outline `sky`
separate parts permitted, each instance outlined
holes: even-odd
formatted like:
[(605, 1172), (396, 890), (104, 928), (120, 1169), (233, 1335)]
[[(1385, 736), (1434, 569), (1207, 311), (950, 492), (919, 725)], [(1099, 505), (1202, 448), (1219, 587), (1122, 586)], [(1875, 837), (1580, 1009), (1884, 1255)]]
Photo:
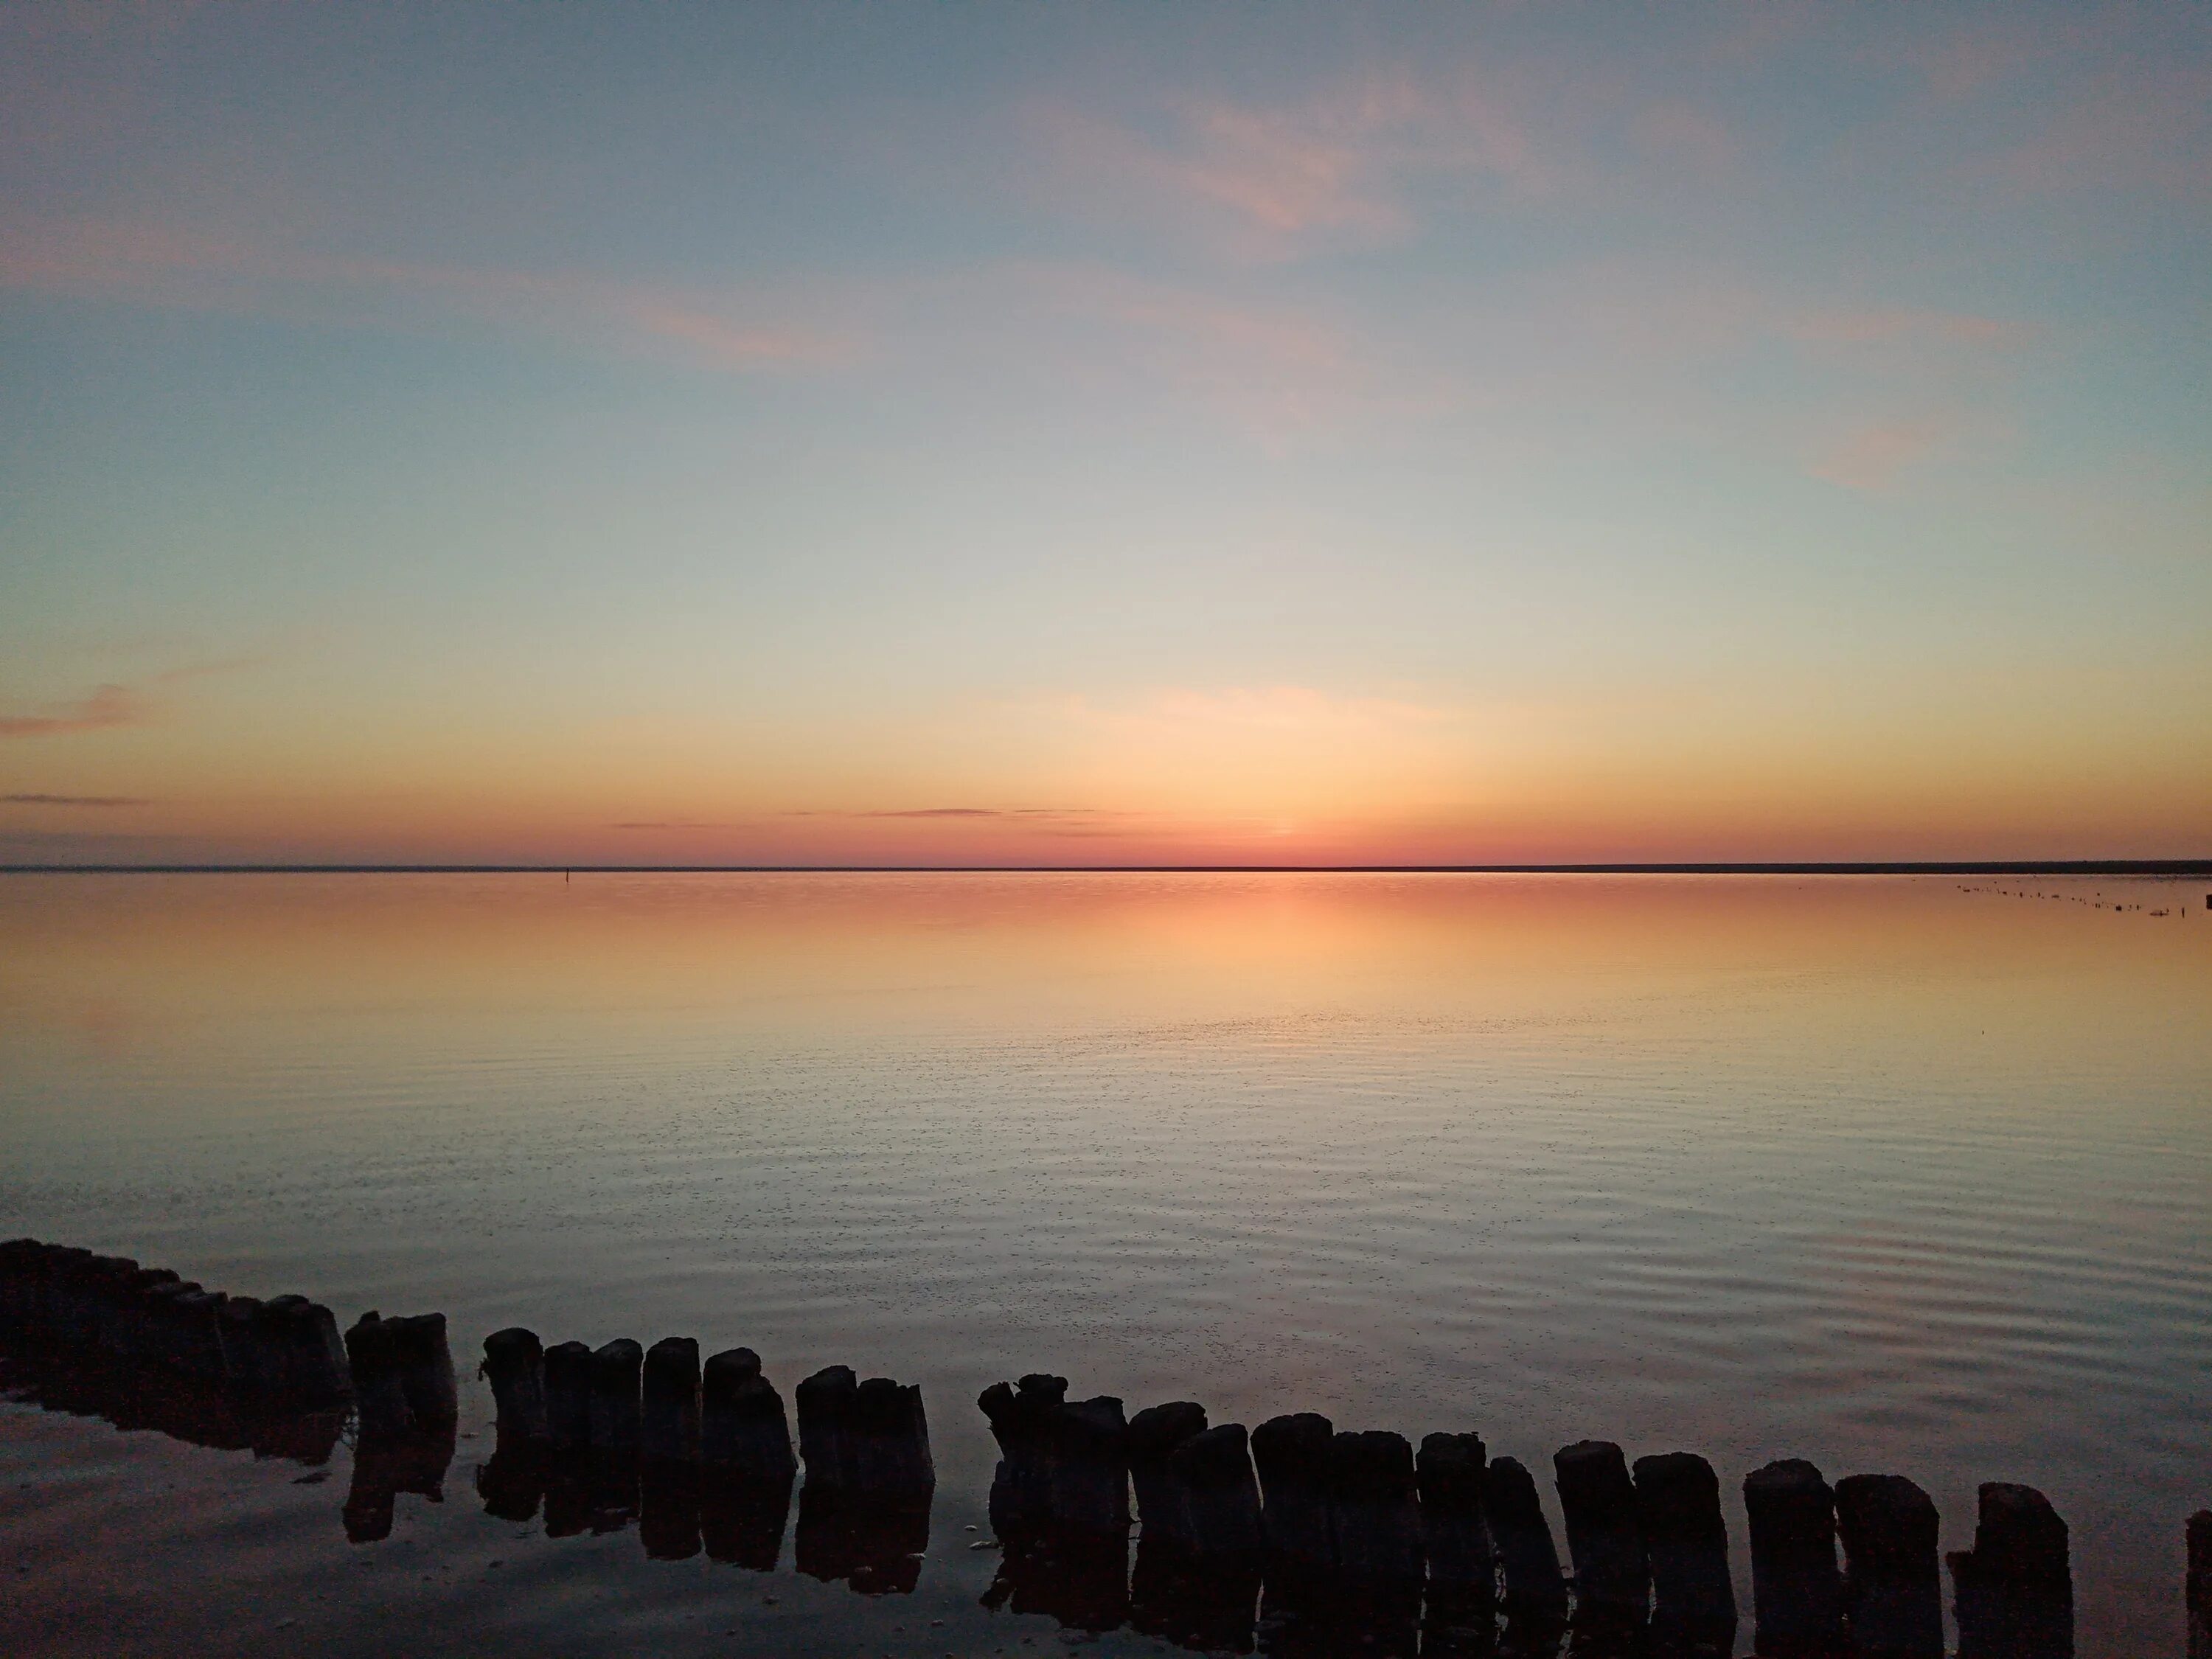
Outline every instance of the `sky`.
[(1633, 5), (0, 5), (0, 862), (1337, 863), (2205, 856), (2212, 854), (2212, 6)]

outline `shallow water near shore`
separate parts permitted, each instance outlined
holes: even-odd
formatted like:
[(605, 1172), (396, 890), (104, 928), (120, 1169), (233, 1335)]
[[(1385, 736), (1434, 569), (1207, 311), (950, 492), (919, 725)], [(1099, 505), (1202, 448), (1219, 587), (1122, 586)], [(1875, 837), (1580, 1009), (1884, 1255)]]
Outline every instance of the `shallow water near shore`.
[(635, 1527), (566, 1537), (487, 1512), (475, 1481), (491, 1449), (489, 1394), (471, 1376), (441, 1500), (402, 1493), (387, 1540), (349, 1543), (339, 1514), (354, 1472), (342, 1441), (325, 1469), (0, 1400), (0, 1649), (17, 1655), (389, 1652), (961, 1654), (1060, 1643), (1150, 1654), (1154, 1636), (980, 1605), (997, 1569), (982, 1512), (994, 1453), (975, 1395), (994, 1380), (1044, 1369), (1138, 1407), (1195, 1398), (1220, 1422), (1316, 1409), (1346, 1428), (1471, 1429), (1539, 1471), (1570, 1440), (1702, 1452), (1719, 1471), (1751, 1649), (1741, 1480), (1772, 1457), (1912, 1476), (1936, 1499), (1947, 1550), (1968, 1547), (1978, 1481), (2034, 1483), (2070, 1522), (2082, 1659), (2180, 1651), (2183, 1516), (2212, 1502), (2212, 925), (2201, 883), (1881, 878), (1287, 875), (583, 875), (14, 877), (0, 884), (0, 1229), (126, 1255), (237, 1293), (305, 1291), (337, 1312), (445, 1310), (465, 1371), (489, 1330), (520, 1322), (550, 1340), (677, 1334), (757, 1348), (780, 1388), (834, 1362), (923, 1385), (939, 1470), (927, 1549), (912, 1593), (869, 1596), (795, 1572), (788, 1535), (772, 1570), (648, 1556)]

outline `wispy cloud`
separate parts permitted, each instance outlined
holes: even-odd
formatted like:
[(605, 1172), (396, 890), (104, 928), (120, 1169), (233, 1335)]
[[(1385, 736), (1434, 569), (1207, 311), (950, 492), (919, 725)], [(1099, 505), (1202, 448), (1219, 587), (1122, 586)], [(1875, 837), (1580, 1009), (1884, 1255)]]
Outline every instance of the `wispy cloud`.
[(155, 690), (204, 678), (257, 666), (264, 659), (256, 657), (242, 657), (186, 665), (155, 675), (143, 685), (112, 683), (100, 684), (82, 697), (46, 703), (31, 712), (0, 715), (0, 738), (54, 737), (142, 725), (156, 717), (161, 704)]
[(1942, 417), (1931, 417), (1869, 422), (1855, 428), (1814, 455), (1809, 468), (1815, 476), (1847, 488), (1870, 492), (1888, 489), (1906, 469), (1925, 463), (1947, 449), (1959, 436), (1957, 422)]
[(149, 717), (149, 704), (142, 692), (124, 684), (101, 684), (81, 698), (45, 704), (33, 713), (0, 715), (0, 738), (59, 736), (140, 724)]
[(1153, 131), (1096, 116), (1063, 103), (1035, 106), (1030, 120), (1060, 176), (1079, 187), (1060, 199), (1082, 203), (1083, 210), (1177, 219), (1255, 256), (1279, 256), (1318, 241), (1388, 240), (1412, 228), (1411, 193), (1423, 179), (1504, 182), (1525, 189), (1540, 188), (1544, 177), (1521, 123), (1497, 94), (1470, 73), (1439, 78), (1395, 69), (1370, 70), (1297, 100), (1261, 105), (1218, 98), (1192, 98), (1172, 106)]
[(13, 793), (0, 796), (0, 803), (19, 805), (76, 808), (107, 809), (136, 808), (153, 804), (149, 798), (118, 796), (85, 795), (43, 793)]
[(73, 221), (21, 226), (0, 235), (0, 286), (159, 307), (291, 317), (305, 321), (416, 329), (463, 321), (524, 331), (573, 344), (676, 357), (690, 366), (725, 372), (821, 365), (849, 356), (853, 342), (838, 332), (791, 320), (762, 295), (623, 282), (574, 273), (544, 273), (333, 254), (204, 236), (159, 225)]

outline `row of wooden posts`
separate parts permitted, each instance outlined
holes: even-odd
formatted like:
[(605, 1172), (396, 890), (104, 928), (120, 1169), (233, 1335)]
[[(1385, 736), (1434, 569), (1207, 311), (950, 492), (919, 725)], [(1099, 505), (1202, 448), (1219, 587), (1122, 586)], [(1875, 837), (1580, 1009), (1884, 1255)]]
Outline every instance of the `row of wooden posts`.
[[(1717, 1476), (1705, 1458), (1683, 1451), (1628, 1460), (1613, 1442), (1579, 1441), (1552, 1460), (1571, 1574), (1563, 1565), (1531, 1472), (1470, 1432), (1431, 1433), (1417, 1449), (1397, 1433), (1341, 1431), (1316, 1413), (1277, 1416), (1248, 1431), (1184, 1401), (1126, 1414), (1118, 1398), (1068, 1401), (1066, 1379), (1038, 1373), (987, 1389), (978, 1401), (1000, 1449), (988, 1513), (1008, 1552), (1127, 1535), (1133, 1502), (1149, 1544), (1200, 1571), (1256, 1569), (1355, 1595), (1425, 1594), (1431, 1605), (1538, 1626), (1565, 1620), (1571, 1586), (1575, 1626), (1645, 1629), (1662, 1650), (1728, 1652), (1738, 1620)], [(702, 1357), (691, 1338), (552, 1345), (517, 1327), (488, 1337), (480, 1370), (494, 1393), (501, 1446), (700, 1472), (729, 1488), (788, 1491), (802, 1459), (810, 1491), (852, 1503), (926, 1507), (936, 1480), (920, 1388), (830, 1366), (796, 1385), (797, 1451), (781, 1396), (745, 1347)], [(264, 1410), (313, 1411), (350, 1401), (364, 1449), (453, 1429), (459, 1406), (444, 1315), (364, 1316), (341, 1337), (331, 1310), (303, 1297), (234, 1297), (126, 1259), (21, 1239), (0, 1245), (0, 1334), (215, 1385)], [(1759, 1654), (1942, 1659), (1938, 1514), (1926, 1492), (1900, 1474), (1856, 1474), (1831, 1485), (1810, 1462), (1784, 1459), (1743, 1480)], [(2073, 1650), (2069, 1529), (2041, 1492), (2023, 1485), (1982, 1486), (1973, 1548), (1949, 1556), (1963, 1659), (2055, 1659)], [(2191, 1517), (2186, 1533), (2192, 1659), (2212, 1659), (2212, 1510)]]

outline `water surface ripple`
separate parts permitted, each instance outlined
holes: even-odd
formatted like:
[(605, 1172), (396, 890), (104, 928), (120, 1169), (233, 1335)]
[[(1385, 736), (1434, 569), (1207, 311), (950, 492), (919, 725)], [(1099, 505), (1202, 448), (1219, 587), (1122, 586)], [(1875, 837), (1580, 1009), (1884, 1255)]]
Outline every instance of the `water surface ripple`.
[[(2157, 884), (2044, 884), (2145, 904), (2126, 912), (1974, 892), (1941, 878), (777, 875), (774, 876), (10, 878), (0, 885), (0, 1227), (125, 1254), (242, 1293), (304, 1289), (338, 1311), (445, 1310), (462, 1353), (513, 1322), (555, 1339), (683, 1334), (757, 1348), (781, 1386), (837, 1361), (925, 1386), (941, 1480), (920, 1589), (876, 1601), (792, 1574), (644, 1559), (633, 1534), (562, 1539), (483, 1513), (470, 1484), (489, 1445), (475, 1382), (441, 1504), (402, 1497), (390, 1540), (350, 1547), (337, 1525), (346, 1451), (325, 1485), (299, 1468), (0, 1402), (0, 1621), (9, 1653), (387, 1652), (401, 1631), (412, 1651), (940, 1653), (1047, 1640), (1050, 1620), (978, 1607), (994, 1558), (972, 1551), (993, 1454), (973, 1397), (989, 1381), (1046, 1368), (1138, 1406), (1196, 1397), (1220, 1422), (1315, 1408), (1349, 1427), (1473, 1429), (1534, 1468), (1579, 1437), (1703, 1452), (1721, 1473), (1746, 1612), (1741, 1477), (1774, 1456), (1913, 1476), (1937, 1499), (1948, 1550), (1968, 1544), (1978, 1481), (2038, 1484), (2072, 1522), (2083, 1659), (2179, 1650), (2181, 1522), (2212, 1490), (2212, 915), (2149, 915), (2203, 896)], [(1126, 1630), (1101, 1649), (1154, 1651)]]

